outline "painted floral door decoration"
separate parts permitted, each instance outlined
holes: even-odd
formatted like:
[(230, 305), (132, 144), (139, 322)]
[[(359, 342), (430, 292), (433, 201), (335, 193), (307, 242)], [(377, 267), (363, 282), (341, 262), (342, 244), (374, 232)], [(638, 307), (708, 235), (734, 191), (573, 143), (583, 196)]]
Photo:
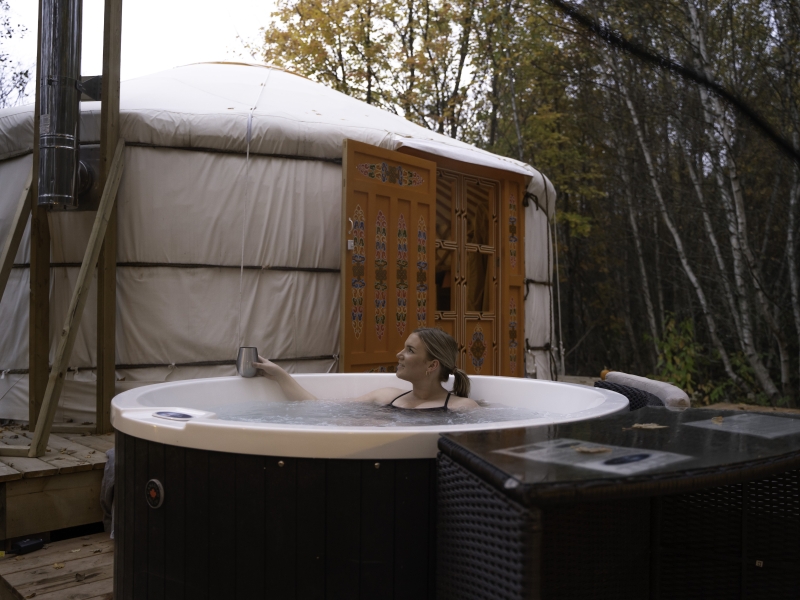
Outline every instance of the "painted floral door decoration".
[(515, 195), (511, 193), (509, 204), (509, 242), (510, 264), (511, 268), (516, 268), (517, 262), (517, 244), (518, 240), (517, 235), (517, 200)]
[(363, 329), (363, 302), (365, 283), (365, 218), (363, 210), (359, 204), (354, 210), (352, 232), (354, 244), (353, 252), (351, 261), (352, 277), (351, 281), (352, 293), (351, 322), (355, 337), (359, 338)]
[(397, 257), (396, 264), (397, 270), (396, 297), (397, 301), (396, 318), (396, 325), (398, 333), (402, 336), (406, 328), (407, 312), (408, 280), (408, 235), (406, 222), (403, 214), (401, 213), (398, 218), (397, 233)]
[(408, 170), (399, 165), (395, 167), (384, 162), (379, 163), (361, 163), (356, 166), (358, 172), (368, 178), (378, 180), (384, 183), (388, 183), (403, 186), (420, 186), (424, 181), (423, 177), (417, 172)]
[(388, 277), (387, 264), (387, 220), (382, 211), (378, 211), (376, 222), (375, 261), (375, 314), (376, 334), (379, 340), (383, 337), (386, 327), (387, 281)]
[(518, 346), (517, 337), (517, 309), (516, 302), (512, 296), (509, 303), (509, 353), (510, 373), (512, 376), (516, 375), (517, 361), (517, 350)]
[(487, 347), (483, 331), (480, 325), (476, 325), (468, 347), (471, 360), (473, 367), (477, 373), (479, 373), (484, 363), (487, 350)]
[(417, 253), (417, 284), (416, 288), (417, 304), (416, 313), (417, 321), (424, 326), (427, 318), (427, 271), (428, 267), (427, 258), (427, 230), (424, 218), (420, 217), (418, 222)]

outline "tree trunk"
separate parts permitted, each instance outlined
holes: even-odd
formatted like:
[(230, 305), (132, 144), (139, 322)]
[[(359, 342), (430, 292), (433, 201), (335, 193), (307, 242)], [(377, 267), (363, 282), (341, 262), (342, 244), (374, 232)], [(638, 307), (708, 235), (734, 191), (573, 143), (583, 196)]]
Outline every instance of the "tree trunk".
[[(634, 106), (626, 86), (618, 75), (617, 81), (631, 115), (634, 128), (645, 158), (649, 176), (658, 204), (662, 218), (673, 239), (681, 264), (686, 275), (694, 289), (701, 307), (712, 342), (720, 355), (726, 372), (733, 382), (742, 389), (746, 390), (742, 379), (734, 371), (728, 354), (718, 336), (716, 324), (701, 284), (690, 264), (679, 232), (670, 218), (656, 175), (655, 168)], [(616, 70), (616, 66), (612, 64), (612, 68)]]
[[(621, 173), (625, 189), (625, 195), (634, 242), (641, 279), (641, 288), (642, 294), (645, 304), (649, 327), (652, 339), (653, 361), (653, 368), (657, 363), (658, 357), (660, 353), (658, 346), (659, 337), (654, 308), (651, 296), (650, 289), (639, 232), (637, 220), (637, 216), (634, 211), (632, 196), (632, 185), (628, 174), (623, 165)], [(620, 163), (624, 165), (623, 157), (620, 155)]]

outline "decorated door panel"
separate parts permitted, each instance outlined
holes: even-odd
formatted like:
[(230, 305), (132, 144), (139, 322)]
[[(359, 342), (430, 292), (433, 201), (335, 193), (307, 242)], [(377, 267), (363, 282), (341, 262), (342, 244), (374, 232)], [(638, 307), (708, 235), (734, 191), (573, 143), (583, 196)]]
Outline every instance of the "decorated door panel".
[(464, 337), (465, 341), (462, 352), (463, 358), (463, 370), (469, 375), (496, 375), (498, 364), (498, 348), (496, 343), (497, 335), (496, 319), (492, 317), (485, 317), (481, 318), (467, 317), (464, 324), (465, 333)]
[(342, 321), (340, 370), (344, 372), (392, 371), (397, 363), (396, 355), (411, 332), (418, 327), (433, 326), (436, 305), (434, 273), (436, 210), (436, 166), (431, 162), (347, 139), (344, 148), (343, 173), (343, 202)]
[(500, 373), (497, 355), (498, 326), (497, 307), (500, 301), (499, 274), (499, 201), (502, 185), (501, 181), (464, 174), (466, 173), (439, 168), (437, 179), (436, 299), (436, 325), (453, 335), (459, 346), (459, 367), (469, 373), (493, 375)]
[(507, 376), (524, 376), (525, 339), (524, 334), (525, 269), (524, 264), (524, 230), (523, 209), (524, 181), (519, 178), (505, 181), (499, 218), (501, 237), (500, 252), (501, 290), (498, 313), (502, 340), (500, 345), (501, 367), (499, 374)]

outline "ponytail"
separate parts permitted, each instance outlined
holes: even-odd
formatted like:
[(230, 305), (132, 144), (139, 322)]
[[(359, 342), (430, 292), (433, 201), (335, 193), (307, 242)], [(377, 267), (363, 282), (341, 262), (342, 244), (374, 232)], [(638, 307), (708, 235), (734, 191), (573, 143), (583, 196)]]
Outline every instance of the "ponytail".
[(470, 381), (465, 372), (457, 368), (453, 368), (454, 383), (452, 392), (456, 395), (465, 398), (469, 398), (470, 388)]
[(439, 328), (419, 328), (414, 331), (420, 338), (425, 346), (428, 356), (432, 359), (438, 360), (440, 364), (439, 371), (439, 380), (447, 383), (450, 373), (454, 375), (454, 386), (452, 392), (458, 396), (467, 398), (470, 391), (470, 382), (465, 372), (455, 367), (458, 351), (458, 347), (454, 338)]

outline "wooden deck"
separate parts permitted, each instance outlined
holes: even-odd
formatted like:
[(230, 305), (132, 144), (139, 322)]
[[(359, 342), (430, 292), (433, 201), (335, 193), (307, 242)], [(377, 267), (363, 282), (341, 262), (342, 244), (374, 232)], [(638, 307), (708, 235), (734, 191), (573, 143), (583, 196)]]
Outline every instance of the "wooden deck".
[(114, 543), (105, 532), (47, 544), (44, 549), (20, 556), (9, 555), (0, 559), (0, 600), (28, 600), (32, 598), (39, 600), (111, 600), (113, 596), (113, 569)]
[[(114, 446), (114, 435), (93, 436), (77, 433), (51, 435), (45, 456), (38, 458), (16, 457), (0, 457), (0, 546), (0, 550), (9, 545), (11, 540), (25, 536), (43, 534), (46, 540), (50, 531), (103, 521), (100, 503), (100, 488), (106, 460), (105, 452)], [(21, 446), (30, 444), (32, 434), (21, 427), (0, 428), (0, 446)]]

